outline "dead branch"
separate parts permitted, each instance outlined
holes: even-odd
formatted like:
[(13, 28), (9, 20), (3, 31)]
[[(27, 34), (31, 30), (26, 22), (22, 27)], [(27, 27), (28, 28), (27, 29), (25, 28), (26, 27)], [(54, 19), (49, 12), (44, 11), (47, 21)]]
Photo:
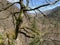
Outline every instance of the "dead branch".
[[(48, 6), (52, 4), (49, 3), (47, 4), (41, 5), (32, 9), (24, 9), (24, 11), (30, 11), (38, 9), (42, 7)], [(53, 4), (57, 3), (59, 0), (58, 0), (53, 3)]]
[(23, 34), (27, 37), (30, 38), (35, 38), (31, 36), (30, 36), (23, 32), (19, 32), (19, 33)]
[(20, 2), (16, 2), (12, 4), (11, 4), (4, 8), (5, 9), (0, 10), (0, 12), (3, 11), (7, 10), (9, 8), (15, 4)]

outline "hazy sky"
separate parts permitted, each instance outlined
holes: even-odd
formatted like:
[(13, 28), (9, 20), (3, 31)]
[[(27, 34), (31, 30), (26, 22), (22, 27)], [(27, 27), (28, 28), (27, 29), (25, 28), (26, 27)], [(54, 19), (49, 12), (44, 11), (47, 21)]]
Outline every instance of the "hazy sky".
[(8, 0), (8, 1), (13, 3), (14, 2), (20, 1), (18, 0)]
[[(33, 1), (30, 0), (29, 4), (30, 5), (28, 6), (33, 8), (40, 5), (46, 4), (47, 3), (45, 2), (49, 0), (31, 0)], [(45, 10), (51, 9), (57, 6), (60, 6), (60, 1), (58, 2), (54, 5), (52, 5), (45, 7), (44, 7), (40, 9), (44, 11)], [(20, 0), (7, 0), (12, 3), (14, 2), (18, 2)], [(17, 7), (20, 7), (19, 4), (16, 4)], [(50, 0), (50, 2), (54, 2), (54, 0)], [(24, 5), (26, 2), (26, 0), (24, 0)]]

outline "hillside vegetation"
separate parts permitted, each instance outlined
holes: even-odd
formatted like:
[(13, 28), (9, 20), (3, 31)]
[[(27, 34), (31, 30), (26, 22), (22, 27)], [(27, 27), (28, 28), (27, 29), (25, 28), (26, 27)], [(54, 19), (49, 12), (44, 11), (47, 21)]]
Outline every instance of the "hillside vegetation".
[[(6, 10), (0, 12), (0, 45), (60, 45), (60, 9), (59, 11), (60, 7), (59, 9), (55, 8), (57, 10), (55, 10), (48, 14), (45, 14), (48, 15), (44, 17), (42, 14), (38, 14), (36, 15), (28, 13), (28, 16), (26, 12), (26, 16), (25, 14), (22, 20), (23, 20), (23, 24), (22, 22), (21, 25), (19, 28), (18, 36), (16, 40), (14, 40), (15, 34), (15, 27), (16, 23), (15, 25), (16, 21), (14, 17), (13, 19), (13, 14), (14, 12), (18, 12), (20, 10), (15, 6), (16, 5), (12, 6)], [(5, 3), (6, 0), (2, 0), (4, 1), (4, 4), (5, 2), (4, 7), (1, 5), (0, 4), (1, 7), (0, 8), (2, 9), (7, 5), (11, 3), (6, 3), (8, 2)], [(19, 14), (16, 14), (16, 16), (17, 18)], [(46, 12), (48, 13), (48, 11)], [(5, 18), (6, 17), (8, 18)]]

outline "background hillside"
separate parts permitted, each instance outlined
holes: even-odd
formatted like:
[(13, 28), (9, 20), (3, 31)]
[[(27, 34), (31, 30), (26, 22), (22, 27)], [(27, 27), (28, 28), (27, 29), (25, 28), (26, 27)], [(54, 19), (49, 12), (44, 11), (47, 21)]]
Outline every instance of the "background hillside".
[[(41, 13), (37, 14), (37, 16), (33, 14), (27, 13), (26, 16), (27, 14), (27, 18), (24, 14), (23, 21), (23, 23), (21, 24), (17, 39), (15, 40), (14, 41), (15, 32), (15, 28), (14, 23), (16, 22), (14, 18), (13, 20), (13, 14), (14, 12), (18, 12), (20, 10), (15, 6), (16, 5), (12, 6), (8, 9), (0, 12), (0, 45), (41, 45), (39, 44), (44, 45), (60, 45), (60, 9), (59, 11), (60, 7), (57, 7), (51, 10), (48, 10), (44, 12), (47, 16), (45, 18)], [(12, 4), (10, 3), (9, 3), (5, 0), (0, 0), (0, 2), (3, 2), (3, 6), (1, 3), (0, 6), (0, 10), (1, 10), (6, 7), (6, 6)], [(20, 14), (16, 14), (18, 18), (18, 16)], [(5, 18), (6, 17), (8, 18)]]

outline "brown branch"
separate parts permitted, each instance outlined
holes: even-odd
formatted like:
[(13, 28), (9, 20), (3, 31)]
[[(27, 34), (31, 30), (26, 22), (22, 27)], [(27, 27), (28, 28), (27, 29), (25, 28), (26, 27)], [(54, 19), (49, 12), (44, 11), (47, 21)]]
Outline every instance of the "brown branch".
[(17, 20), (16, 14), (19, 14), (21, 12), (12, 12), (14, 13), (10, 12), (15, 19)]
[(20, 0), (20, 6), (22, 10), (25, 9), (25, 5), (23, 4), (23, 0)]
[(12, 13), (11, 11), (12, 17), (14, 28), (15, 26), (16, 25), (14, 21), (17, 20), (16, 14), (19, 14), (21, 12), (16, 12)]
[(28, 13), (26, 12), (24, 12), (24, 15), (28, 23), (29, 21), (30, 23), (30, 17)]
[(15, 3), (19, 3), (20, 2), (16, 2), (12, 4), (11, 4), (4, 8), (5, 9), (0, 10), (0, 12), (6, 10), (10, 7), (14, 5)]
[(34, 36), (30, 36), (28, 35), (24, 32), (19, 31), (21, 32), (18, 33), (24, 34), (26, 37), (30, 38), (34, 38)]
[(38, 12), (34, 11), (36, 16), (34, 17), (37, 17), (37, 13)]
[(41, 11), (38, 9), (38, 11), (42, 14), (43, 14), (44, 17), (47, 17), (47, 15), (46, 15)]
[(34, 34), (32, 34), (31, 31), (27, 30), (29, 29), (24, 28), (19, 28), (24, 30), (23, 31), (27, 32), (25, 33), (28, 34), (26, 33), (33, 35), (32, 37), (36, 35)]
[(27, 8), (29, 4), (29, 0), (26, 0), (26, 6)]
[(23, 27), (30, 30), (35, 33), (39, 35), (39, 33), (33, 29), (28, 27)]

